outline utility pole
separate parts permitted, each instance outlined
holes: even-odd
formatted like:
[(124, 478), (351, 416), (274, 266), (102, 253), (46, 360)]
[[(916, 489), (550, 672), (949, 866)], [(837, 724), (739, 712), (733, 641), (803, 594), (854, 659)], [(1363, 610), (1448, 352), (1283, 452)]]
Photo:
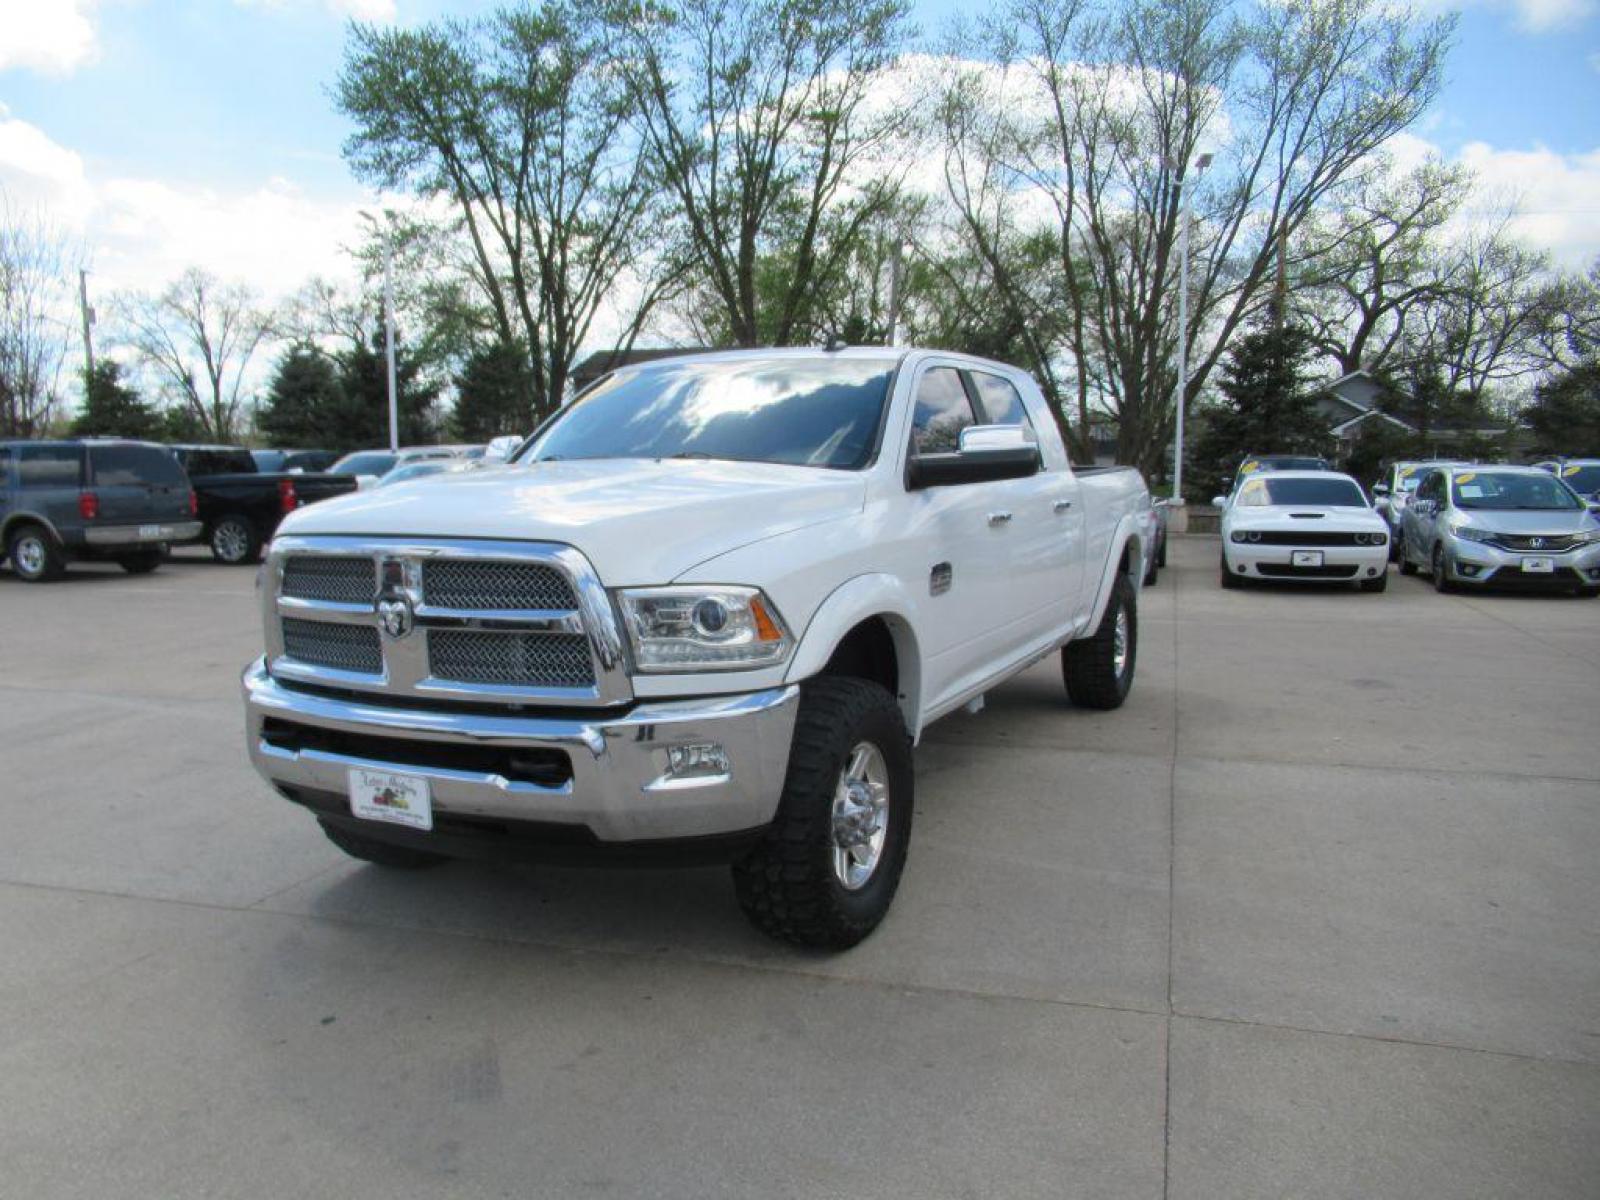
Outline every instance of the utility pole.
[(903, 246), (897, 231), (890, 249), (890, 270), (887, 331), (887, 346), (898, 346), (900, 339), (899, 317), (902, 300), (903, 280)]
[[(1178, 302), (1178, 330), (1177, 335), (1178, 369), (1173, 480), (1173, 504), (1181, 508), (1183, 504), (1183, 468), (1185, 411), (1188, 382), (1188, 359), (1187, 355), (1188, 323), (1190, 191), (1185, 185), (1185, 171), (1181, 166), (1176, 184), (1179, 191), (1180, 209), (1179, 217), (1180, 279)], [(1199, 155), (1195, 163), (1197, 176), (1209, 166), (1212, 156), (1208, 153)], [(1186, 529), (1186, 511), (1179, 521), (1180, 529)]]
[(87, 269), (80, 269), (80, 301), (85, 360), (85, 380), (84, 387), (86, 400), (94, 374), (94, 361), (91, 328), (95, 321), (95, 314), (88, 301), (86, 280)]

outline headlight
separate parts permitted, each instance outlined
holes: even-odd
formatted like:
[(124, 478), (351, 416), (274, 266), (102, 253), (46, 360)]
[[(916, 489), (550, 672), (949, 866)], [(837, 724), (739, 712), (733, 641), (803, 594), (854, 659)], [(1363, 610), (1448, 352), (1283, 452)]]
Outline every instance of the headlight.
[(1237, 530), (1232, 532), (1231, 539), (1234, 543), (1243, 543), (1246, 539), (1246, 532)]
[(1587, 544), (1600, 543), (1600, 529), (1595, 530), (1581, 531), (1573, 535), (1572, 541), (1576, 544)]
[(751, 669), (782, 663), (792, 647), (792, 639), (777, 610), (759, 589), (731, 586), (688, 586), (621, 590), (618, 597), (638, 670), (645, 672), (680, 672)]
[(1484, 530), (1468, 526), (1457, 526), (1453, 532), (1456, 537), (1473, 542), (1488, 543), (1496, 536), (1492, 531)]

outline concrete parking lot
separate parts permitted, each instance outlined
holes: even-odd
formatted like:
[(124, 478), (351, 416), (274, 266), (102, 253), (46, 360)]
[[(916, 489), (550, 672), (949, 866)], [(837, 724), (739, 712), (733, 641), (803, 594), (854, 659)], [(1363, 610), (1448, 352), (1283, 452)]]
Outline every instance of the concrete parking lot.
[(744, 925), (723, 870), (618, 873), (467, 865), (398, 876), (345, 859), (247, 768), (235, 675), (260, 642), (250, 571), (217, 567), (190, 552), (150, 578), (79, 566), (59, 586), (29, 587), (0, 570), (0, 1194), (21, 1197), (511, 1196), (812, 1197), (1592, 1197), (1600, 1193), (1600, 600), (1442, 595), (1396, 576), (1387, 594), (1218, 589), (1215, 541), (1175, 539), (1171, 570), (1142, 598), (1138, 683), (1124, 710), (1100, 715), (1067, 707), (1053, 661), (993, 693), (984, 713), (938, 724), (917, 753), (918, 807), (910, 863), (894, 912), (867, 944), (834, 958), (768, 944)]

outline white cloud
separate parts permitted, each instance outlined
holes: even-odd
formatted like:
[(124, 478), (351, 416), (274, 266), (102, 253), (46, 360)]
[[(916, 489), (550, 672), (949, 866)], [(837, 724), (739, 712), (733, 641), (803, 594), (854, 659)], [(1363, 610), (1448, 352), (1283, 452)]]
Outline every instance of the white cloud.
[(1600, 255), (1600, 149), (1565, 155), (1540, 147), (1530, 150), (1499, 149), (1480, 141), (1464, 145), (1459, 157), (1477, 176), (1477, 194), (1490, 202), (1507, 197), (1516, 203), (1510, 228), (1530, 244), (1549, 251), (1557, 263), (1574, 268), (1585, 266)]
[(1577, 26), (1595, 12), (1594, 0), (1510, 0), (1510, 6), (1516, 16), (1518, 25), (1531, 32), (1540, 33)]
[(0, 71), (18, 68), (54, 75), (67, 75), (94, 58), (98, 51), (95, 29), (89, 15), (93, 7), (93, 0), (0, 0)]

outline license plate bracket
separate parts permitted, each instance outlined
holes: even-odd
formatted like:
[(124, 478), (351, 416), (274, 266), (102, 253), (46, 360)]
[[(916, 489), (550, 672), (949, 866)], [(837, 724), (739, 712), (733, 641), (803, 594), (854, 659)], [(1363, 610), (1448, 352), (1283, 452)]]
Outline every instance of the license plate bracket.
[(1521, 561), (1521, 570), (1526, 573), (1551, 574), (1554, 570), (1554, 560), (1549, 557), (1523, 557)]
[(431, 831), (433, 827), (430, 783), (425, 777), (379, 769), (351, 768), (347, 772), (350, 812), (358, 818), (395, 824), (421, 831)]
[(1309, 550), (1294, 550), (1290, 559), (1294, 567), (1322, 567), (1324, 563), (1324, 552)]
[(159, 524), (143, 524), (138, 527), (138, 535), (141, 540), (159, 540), (162, 535), (162, 526)]

